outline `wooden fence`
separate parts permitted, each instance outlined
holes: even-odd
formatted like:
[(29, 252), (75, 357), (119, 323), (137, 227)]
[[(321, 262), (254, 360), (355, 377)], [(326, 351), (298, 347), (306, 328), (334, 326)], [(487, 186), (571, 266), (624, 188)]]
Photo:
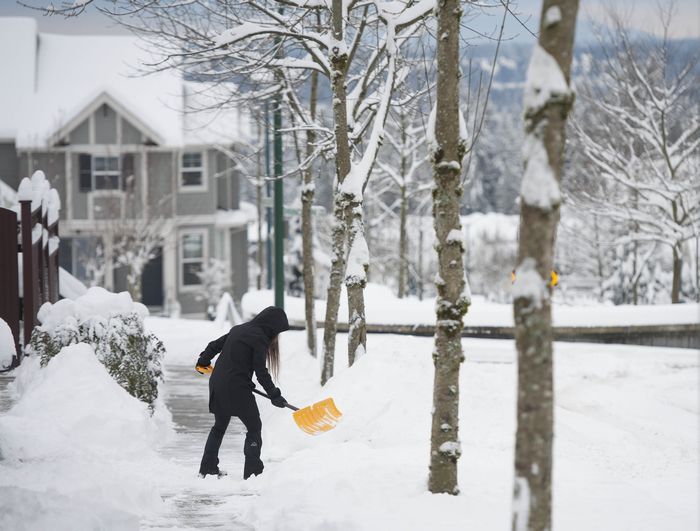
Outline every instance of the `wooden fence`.
[[(18, 191), (19, 203), (12, 209), (0, 208), (0, 304), (0, 318), (7, 322), (14, 336), (16, 353), (11, 368), (18, 366), (22, 360), (20, 345), (25, 348), (37, 323), (37, 313), (44, 302), (57, 302), (59, 297), (58, 213), (60, 208), (60, 201), (57, 191), (51, 188), (42, 171), (37, 171), (29, 178), (23, 178)], [(19, 263), (20, 252), (21, 258), (22, 280), (20, 284)], [(23, 337), (20, 343), (20, 320), (23, 325)], [(20, 285), (22, 289), (20, 298)]]

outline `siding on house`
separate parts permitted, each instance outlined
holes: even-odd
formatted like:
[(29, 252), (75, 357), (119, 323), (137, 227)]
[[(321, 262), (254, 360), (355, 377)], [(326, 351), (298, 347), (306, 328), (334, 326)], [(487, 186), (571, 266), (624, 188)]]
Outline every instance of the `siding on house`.
[[(180, 176), (181, 156), (177, 155), (177, 169), (176, 177), (177, 187), (176, 214), (179, 216), (187, 216), (207, 214), (212, 214), (216, 208), (216, 200), (217, 190), (214, 176), (216, 167), (215, 151), (211, 150), (203, 150), (203, 180), (207, 190), (190, 190), (180, 185), (181, 175)], [(183, 151), (200, 151), (197, 149), (186, 149)]]
[(148, 204), (150, 208), (159, 208), (164, 215), (169, 217), (173, 215), (173, 209), (174, 197), (172, 186), (174, 167), (174, 157), (172, 152), (149, 152), (146, 154), (147, 160), (148, 184), (147, 198), (148, 196)]
[(0, 143), (0, 179), (8, 185), (16, 190), (18, 188), (21, 177), (18, 157), (14, 143)]
[(79, 191), (79, 153), (71, 153), (71, 169), (72, 175), (70, 175), (72, 187), (72, 201), (73, 219), (80, 220), (88, 219), (88, 206), (87, 193)]
[(95, 144), (108, 144), (112, 145), (117, 143), (117, 114), (107, 103), (101, 105), (99, 109), (95, 112), (93, 114), (95, 133)]
[(230, 262), (232, 270), (233, 294), (234, 298), (238, 300), (245, 294), (248, 289), (249, 278), (248, 277), (248, 254), (247, 227), (243, 227), (230, 230), (230, 247), (231, 251)]

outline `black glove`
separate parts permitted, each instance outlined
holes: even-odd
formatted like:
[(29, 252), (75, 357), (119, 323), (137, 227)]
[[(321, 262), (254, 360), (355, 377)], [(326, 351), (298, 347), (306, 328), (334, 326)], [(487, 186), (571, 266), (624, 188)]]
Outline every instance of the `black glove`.
[(280, 408), (284, 408), (287, 404), (287, 402), (281, 394), (281, 392), (278, 387), (274, 393), (271, 397), (271, 401), (273, 405)]
[(200, 356), (197, 361), (196, 365), (202, 367), (208, 367), (210, 364), (210, 362)]

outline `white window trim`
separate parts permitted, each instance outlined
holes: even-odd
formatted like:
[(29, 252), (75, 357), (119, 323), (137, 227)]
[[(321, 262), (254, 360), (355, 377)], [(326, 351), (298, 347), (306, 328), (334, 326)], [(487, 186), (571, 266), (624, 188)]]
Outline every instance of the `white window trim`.
[[(107, 191), (111, 192), (122, 191), (124, 183), (122, 183), (122, 163), (120, 155), (108, 154), (109, 155), (92, 154), (91, 167), (92, 189), (93, 192), (103, 192)], [(113, 174), (116, 172), (118, 179), (118, 187), (110, 189), (98, 189), (96, 186), (96, 174), (107, 175)], [(117, 158), (117, 170), (95, 170), (95, 158)]]
[(178, 270), (178, 283), (180, 292), (185, 292), (200, 291), (202, 287), (202, 284), (186, 285), (184, 283), (184, 268), (185, 260), (190, 261), (195, 261), (192, 259), (184, 259), (184, 253), (183, 236), (191, 234), (202, 235), (203, 249), (203, 255), (201, 259), (202, 265), (204, 266), (208, 260), (209, 256), (208, 249), (208, 229), (204, 228), (200, 228), (198, 229), (191, 229), (181, 230), (178, 235), (178, 255), (179, 259)]
[[(196, 192), (203, 192), (208, 190), (208, 181), (207, 177), (208, 171), (208, 167), (207, 154), (206, 150), (200, 149), (185, 149), (179, 152), (178, 169), (178, 190), (183, 193)], [(199, 185), (183, 185), (183, 173), (185, 170), (183, 163), (184, 153), (200, 153), (202, 160), (201, 170), (202, 176), (202, 183)], [(188, 170), (192, 170), (194, 168), (188, 168)]]

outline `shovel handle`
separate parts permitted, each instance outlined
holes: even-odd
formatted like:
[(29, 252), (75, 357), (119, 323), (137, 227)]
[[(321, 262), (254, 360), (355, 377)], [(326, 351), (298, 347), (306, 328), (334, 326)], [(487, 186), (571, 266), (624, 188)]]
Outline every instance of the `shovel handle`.
[[(253, 393), (257, 394), (269, 400), (271, 400), (270, 396), (265, 393), (261, 392), (256, 389), (252, 389)], [(298, 411), (300, 409), (288, 403), (287, 402), (284, 406), (294, 411)]]

